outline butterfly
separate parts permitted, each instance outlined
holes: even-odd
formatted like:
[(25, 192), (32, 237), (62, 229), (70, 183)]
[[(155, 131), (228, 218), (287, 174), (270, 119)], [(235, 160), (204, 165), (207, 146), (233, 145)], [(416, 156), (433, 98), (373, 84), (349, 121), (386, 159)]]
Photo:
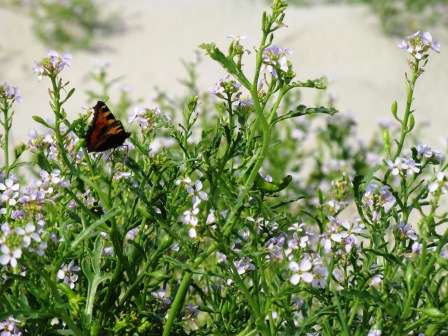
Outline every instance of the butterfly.
[(92, 123), (90, 125), (84, 138), (86, 142), (86, 147), (88, 152), (102, 152), (122, 145), (127, 138), (130, 137), (131, 133), (126, 132), (121, 121), (117, 120), (104, 102), (98, 101), (94, 108), (94, 115)]

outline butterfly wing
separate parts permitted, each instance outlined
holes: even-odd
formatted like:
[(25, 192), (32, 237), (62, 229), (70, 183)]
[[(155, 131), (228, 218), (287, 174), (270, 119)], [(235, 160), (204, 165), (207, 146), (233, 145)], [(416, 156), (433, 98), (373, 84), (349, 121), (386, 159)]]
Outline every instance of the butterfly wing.
[(85, 136), (87, 151), (90, 152), (100, 152), (121, 146), (124, 142), (131, 134), (125, 130), (121, 122), (114, 117), (112, 113), (104, 102), (98, 101), (94, 109), (94, 117), (92, 123), (89, 127)]

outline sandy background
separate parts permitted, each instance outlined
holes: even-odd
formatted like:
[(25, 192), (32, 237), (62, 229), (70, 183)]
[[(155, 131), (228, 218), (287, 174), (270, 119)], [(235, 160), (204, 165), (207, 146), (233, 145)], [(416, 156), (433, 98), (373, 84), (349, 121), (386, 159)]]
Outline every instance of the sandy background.
[[(58, 50), (73, 53), (72, 67), (64, 70), (63, 78), (70, 81), (77, 91), (65, 108), (71, 119), (84, 112), (80, 107), (96, 104), (88, 99), (83, 90), (95, 87), (86, 74), (92, 70), (95, 61), (111, 61), (111, 77), (125, 76), (123, 82), (130, 87), (134, 98), (144, 98), (144, 106), (155, 107), (151, 100), (156, 86), (175, 96), (179, 96), (183, 89), (177, 79), (186, 77), (180, 59), (190, 59), (193, 51), (202, 42), (214, 42), (225, 51), (231, 40), (224, 38), (228, 34), (249, 36), (243, 42), (247, 49), (252, 49), (259, 42), (261, 14), (269, 6), (261, 0), (144, 0), (120, 1), (103, 1), (106, 10), (121, 12), (128, 28), (123, 34), (100, 39), (104, 49), (95, 53)], [(337, 94), (338, 100), (336, 104), (342, 113), (353, 112), (359, 116), (360, 137), (368, 139), (373, 127), (380, 118), (390, 115), (390, 104), (397, 99), (400, 109), (405, 99), (404, 73), (407, 69), (407, 53), (395, 47), (400, 38), (384, 36), (377, 17), (364, 5), (350, 6), (327, 6), (311, 8), (299, 8), (290, 6), (286, 12), (285, 22), (289, 27), (278, 31), (275, 42), (282, 47), (292, 49), (294, 53), (290, 57), (299, 80), (313, 79), (329, 73), (335, 80), (329, 90)], [(29, 129), (37, 126), (31, 115), (38, 115), (44, 118), (51, 116), (47, 96), (48, 78), (38, 82), (32, 71), (35, 60), (47, 55), (48, 49), (39, 42), (33, 34), (31, 20), (21, 11), (0, 8), (0, 81), (20, 88), (24, 102), (16, 107), (16, 114), (13, 129), (14, 142), (27, 141), (27, 133)], [(435, 148), (442, 149), (440, 138), (448, 135), (448, 34), (447, 30), (440, 29), (432, 35), (441, 42), (442, 54), (432, 53), (425, 73), (417, 84), (415, 104), (417, 121), (430, 120), (431, 127), (422, 140)], [(200, 70), (199, 87), (205, 91), (227, 73), (208, 58), (204, 58)], [(313, 105), (313, 95), (306, 95), (303, 103)], [(253, 63), (247, 58), (245, 62), (249, 70)]]

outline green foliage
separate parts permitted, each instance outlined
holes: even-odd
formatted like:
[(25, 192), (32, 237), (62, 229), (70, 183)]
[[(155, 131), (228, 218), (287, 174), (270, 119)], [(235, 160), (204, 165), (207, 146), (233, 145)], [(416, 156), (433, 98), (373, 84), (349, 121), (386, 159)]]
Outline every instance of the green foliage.
[[(132, 117), (132, 135), (126, 145), (104, 153), (87, 153), (84, 137), (91, 111), (70, 122), (63, 108), (74, 91), (60, 76), (68, 59), (53, 52), (36, 64), (35, 74), (50, 81), (50, 106), (55, 116), (52, 122), (33, 117), (46, 130), (15, 150), (16, 158), (10, 158), (8, 144), (18, 90), (5, 84), (0, 87), (1, 124), (5, 134), (2, 144), (5, 159), (0, 178), (0, 256), (2, 285), (0, 289), (0, 321), (27, 335), (59, 334), (80, 335), (363, 335), (380, 330), (383, 335), (421, 334), (438, 336), (448, 331), (446, 290), (448, 231), (440, 231), (448, 215), (439, 204), (448, 190), (443, 172), (448, 168), (437, 151), (416, 143), (417, 124), (412, 105), (415, 84), (428, 60), (431, 44), (420, 35), (408, 39), (411, 46), (420, 46), (421, 60), (411, 49), (410, 75), (406, 77), (407, 103), (403, 110), (396, 102), (391, 105), (395, 124), (383, 125), (369, 144), (361, 144), (356, 138), (356, 119), (336, 112), (332, 99), (325, 100), (326, 79), (297, 80), (288, 56), (290, 51), (274, 44), (275, 35), (284, 26), (286, 2), (274, 0), (271, 13), (263, 13), (261, 41), (254, 54), (247, 55), (241, 37), (234, 37), (226, 54), (212, 43), (200, 45), (230, 76), (219, 80), (209, 94), (196, 91), (197, 62), (185, 63), (189, 77), (183, 81), (194, 95), (176, 99), (160, 93), (156, 100), (158, 108), (138, 108)], [(106, 99), (115, 80), (108, 78), (105, 66), (92, 75), (101, 88), (88, 93), (91, 100)], [(124, 94), (106, 102), (115, 116), (126, 123), (122, 114), (136, 102)], [(300, 104), (301, 89), (321, 89), (315, 108)], [(247, 78), (244, 57), (255, 57), (254, 79)], [(37, 176), (33, 182), (15, 175), (25, 166)], [(31, 153), (31, 162), (23, 161), (22, 153)], [(173, 122), (166, 112), (179, 117)]]
[(33, 20), (33, 30), (39, 39), (47, 46), (54, 49), (93, 49), (98, 47), (96, 38), (99, 36), (116, 33), (121, 31), (125, 28), (123, 22), (117, 13), (109, 14), (106, 18), (103, 12), (93, 0), (75, 0), (71, 1), (43, 0), (38, 0), (30, 7), (30, 13)]
[(406, 34), (410, 31), (416, 31), (423, 28), (427, 30), (438, 25), (448, 26), (448, 6), (445, 0), (352, 0), (291, 0), (289, 4), (301, 6), (313, 6), (321, 4), (349, 4), (364, 3), (368, 4), (379, 17), (383, 31), (389, 35), (402, 36)]

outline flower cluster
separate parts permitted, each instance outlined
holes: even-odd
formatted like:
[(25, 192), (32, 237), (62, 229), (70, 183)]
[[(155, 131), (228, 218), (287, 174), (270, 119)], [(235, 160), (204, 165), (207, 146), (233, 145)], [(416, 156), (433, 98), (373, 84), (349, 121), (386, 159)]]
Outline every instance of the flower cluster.
[(430, 49), (434, 50), (435, 52), (440, 53), (440, 43), (432, 38), (431, 32), (424, 32), (421, 34), (419, 30), (415, 33), (407, 37), (400, 42), (397, 47), (401, 49), (404, 49), (416, 59), (419, 60), (424, 58), (426, 52)]
[(14, 100), (20, 103), (24, 100), (23, 99), (20, 95), (19, 97), (20, 89), (17, 87), (15, 87), (8, 85), (6, 81), (3, 85), (0, 85), (0, 101), (4, 100), (5, 101), (9, 100), (14, 101)]
[(270, 73), (275, 77), (278, 77), (278, 72), (287, 72), (290, 66), (287, 60), (286, 56), (292, 54), (292, 51), (289, 49), (283, 49), (277, 45), (273, 45), (263, 50), (262, 58), (263, 60), (263, 64), (261, 70), (265, 70)]
[(322, 263), (322, 259), (318, 257), (313, 260), (309, 254), (305, 254), (299, 262), (293, 261), (289, 262), (289, 268), (293, 273), (291, 277), (290, 276), (290, 281), (293, 285), (297, 285), (302, 280), (307, 283), (311, 283), (312, 287), (317, 288), (325, 288), (327, 283), (328, 273), (328, 269)]
[(386, 159), (386, 162), (388, 166), (388, 169), (391, 170), (391, 171), (394, 176), (398, 176), (400, 174), (404, 176), (412, 176), (412, 175), (420, 172), (420, 168), (417, 167), (421, 165), (418, 163), (416, 163), (414, 159), (410, 157), (397, 157), (393, 162), (390, 158)]
[(438, 164), (442, 162), (443, 158), (441, 152), (437, 150), (431, 149), (431, 147), (420, 142), (419, 142), (416, 148), (417, 152), (417, 157), (420, 161), (421, 160), (425, 159), (434, 164)]
[(364, 194), (362, 200), (363, 205), (371, 210), (372, 220), (377, 221), (381, 220), (381, 210), (388, 212), (394, 204), (396, 200), (391, 191), (390, 187), (386, 185), (380, 187), (376, 184), (368, 184)]
[(63, 280), (64, 283), (70, 286), (71, 290), (75, 287), (75, 283), (78, 279), (78, 275), (74, 272), (78, 272), (82, 269), (78, 266), (76, 266), (75, 267), (73, 259), (68, 265), (63, 265), (62, 268), (58, 271), (57, 275), (58, 279)]
[(238, 81), (233, 79), (228, 81), (226, 81), (230, 78), (230, 74), (223, 78), (219, 79), (215, 84), (214, 86), (209, 89), (209, 92), (214, 95), (215, 95), (220, 98), (225, 99), (232, 96), (234, 93), (238, 92), (241, 85)]
[(0, 322), (0, 335), (3, 336), (22, 336), (22, 334), (16, 325), (16, 323), (20, 323), (20, 321), (10, 316), (5, 320)]
[(401, 239), (406, 239), (417, 240), (418, 238), (415, 232), (412, 228), (410, 224), (407, 224), (403, 222), (398, 223), (395, 227), (391, 227), (394, 231), (394, 232), (398, 239), (403, 240)]
[(166, 114), (157, 107), (154, 109), (150, 109), (143, 107), (136, 107), (134, 110), (134, 114), (129, 117), (128, 120), (130, 122), (136, 121), (139, 123), (142, 130), (144, 134), (150, 133), (157, 128), (163, 126), (167, 125), (171, 120)]
[(70, 62), (72, 58), (72, 54), (64, 54), (63, 53), (61, 57), (55, 50), (51, 50), (46, 57), (39, 61), (35, 61), (36, 67), (33, 68), (33, 73), (37, 75), (40, 82), (44, 76), (49, 76), (50, 74), (55, 75), (59, 74), (66, 66), (70, 66), (71, 64)]
[(334, 248), (331, 246), (335, 245), (336, 252), (340, 254), (345, 253), (350, 253), (354, 247), (354, 249), (359, 249), (358, 236), (363, 233), (364, 225), (362, 224), (358, 226), (356, 223), (352, 223), (347, 220), (340, 220), (331, 216), (329, 216), (330, 223), (332, 224), (327, 231), (320, 235), (320, 242), (322, 246), (325, 253), (329, 253)]
[[(182, 221), (185, 224), (189, 226), (188, 234), (190, 238), (196, 238), (197, 236), (196, 226), (199, 224), (199, 210), (198, 205), (203, 201), (208, 201), (208, 196), (207, 192), (201, 190), (203, 186), (202, 181), (198, 180), (193, 184), (191, 179), (188, 177), (184, 178), (181, 178), (176, 181), (176, 185), (181, 186), (185, 186), (187, 192), (192, 198), (192, 208), (188, 210), (184, 211)], [(207, 223), (214, 222), (208, 218), (207, 219)], [(214, 212), (210, 212), (209, 216), (214, 216)]]

